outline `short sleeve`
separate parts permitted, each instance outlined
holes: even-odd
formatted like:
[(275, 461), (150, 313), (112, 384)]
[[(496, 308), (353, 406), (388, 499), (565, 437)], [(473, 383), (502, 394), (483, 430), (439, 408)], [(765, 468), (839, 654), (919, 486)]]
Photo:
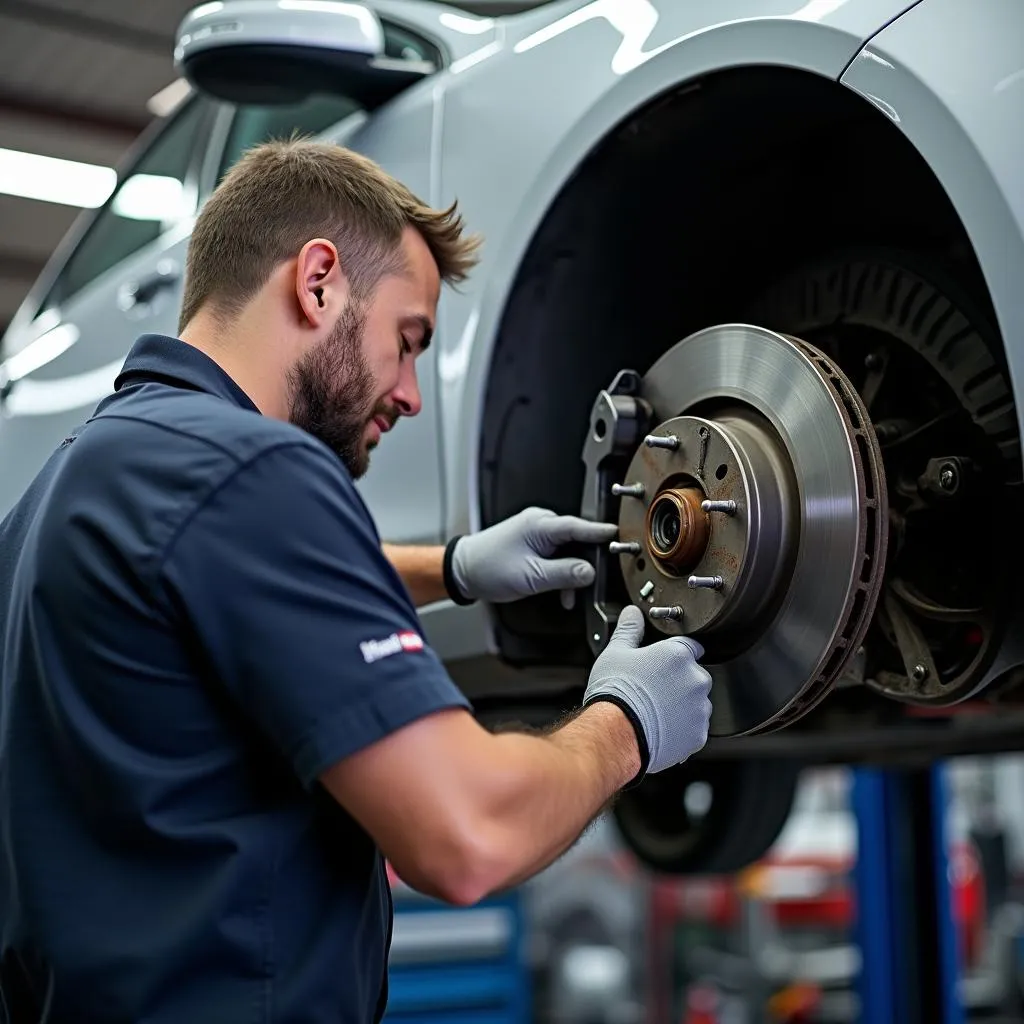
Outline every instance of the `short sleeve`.
[(242, 466), (210, 494), (179, 533), (163, 559), (159, 584), (175, 618), (181, 621), (207, 671), (279, 746), (306, 787), (312, 785), (327, 767), (424, 715), (446, 708), (470, 706), (423, 637), (416, 610), (399, 576), (382, 552), (376, 529), (351, 480), (331, 454), (309, 443), (282, 444)]

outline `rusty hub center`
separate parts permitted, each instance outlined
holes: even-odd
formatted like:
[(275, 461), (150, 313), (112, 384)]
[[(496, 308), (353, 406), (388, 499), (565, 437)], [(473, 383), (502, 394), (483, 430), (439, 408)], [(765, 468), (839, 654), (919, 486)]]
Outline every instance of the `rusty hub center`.
[(648, 550), (664, 568), (677, 573), (684, 572), (699, 562), (706, 549), (710, 532), (709, 515), (700, 508), (704, 495), (696, 486), (668, 488), (660, 492), (650, 504), (645, 521), (645, 539)]

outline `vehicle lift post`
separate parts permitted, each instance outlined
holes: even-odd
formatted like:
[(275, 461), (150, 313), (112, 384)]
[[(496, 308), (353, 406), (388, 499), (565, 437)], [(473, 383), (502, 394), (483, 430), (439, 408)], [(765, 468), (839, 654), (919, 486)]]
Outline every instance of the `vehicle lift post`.
[(954, 920), (945, 827), (948, 798), (944, 765), (938, 764), (929, 767), (895, 768), (859, 767), (854, 771), (852, 801), (858, 829), (858, 851), (854, 875), (857, 907), (855, 929), (862, 958), (859, 985), (862, 1024), (965, 1024), (965, 1016), (958, 997), (959, 948)]

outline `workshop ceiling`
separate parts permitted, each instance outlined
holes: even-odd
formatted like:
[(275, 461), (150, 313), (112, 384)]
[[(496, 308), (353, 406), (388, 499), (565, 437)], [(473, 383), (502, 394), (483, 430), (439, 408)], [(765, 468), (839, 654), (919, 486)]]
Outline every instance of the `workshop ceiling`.
[[(60, 158), (113, 168), (172, 91), (175, 78), (172, 62), (173, 37), (183, 15), (200, 0), (4, 0), (0, 4), (0, 149)], [(75, 206), (0, 193), (0, 333), (4, 329), (47, 259), (81, 210)], [(535, 6), (543, 0), (468, 0), (454, 4), (469, 11), (499, 14)]]

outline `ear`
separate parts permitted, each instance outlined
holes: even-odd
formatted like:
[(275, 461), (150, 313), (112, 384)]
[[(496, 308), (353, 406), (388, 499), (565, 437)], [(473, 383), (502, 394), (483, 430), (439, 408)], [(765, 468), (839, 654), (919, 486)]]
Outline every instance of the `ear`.
[(347, 301), (349, 289), (348, 281), (342, 269), (335, 245), (327, 239), (317, 238), (306, 243), (300, 251), (296, 264), (295, 285), (300, 316), (310, 327), (319, 328), (327, 321), (335, 319)]

